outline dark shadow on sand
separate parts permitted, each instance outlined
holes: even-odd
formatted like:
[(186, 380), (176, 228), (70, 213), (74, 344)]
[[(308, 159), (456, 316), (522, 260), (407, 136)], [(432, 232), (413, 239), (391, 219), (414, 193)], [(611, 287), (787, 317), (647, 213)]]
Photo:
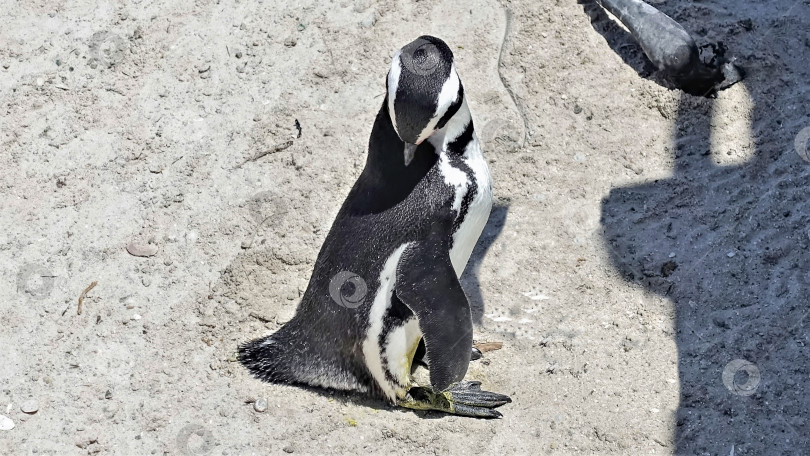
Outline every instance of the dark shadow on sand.
[[(754, 49), (754, 55), (741, 62), (750, 72), (745, 84), (753, 103), (751, 118), (753, 159), (741, 165), (719, 166), (713, 156), (727, 153), (724, 145), (711, 149), (713, 100), (682, 95), (669, 154), (674, 154), (675, 167), (671, 178), (615, 189), (602, 202), (604, 241), (612, 262), (630, 284), (669, 298), (674, 306), (680, 383), (680, 401), (676, 419), (674, 454), (749, 455), (772, 454), (806, 454), (810, 449), (810, 163), (804, 162), (792, 148), (798, 125), (810, 126), (809, 110), (785, 110), (790, 105), (808, 106), (810, 99), (796, 100), (797, 94), (807, 96), (809, 47), (801, 47), (802, 56), (781, 41), (768, 39), (767, 21), (762, 27), (727, 39), (730, 49), (736, 40), (739, 48)], [(699, 6), (691, 3), (656, 5), (673, 17), (676, 10)], [(776, 1), (773, 7), (782, 12), (795, 5), (793, 1)], [(735, 11), (735, 3), (715, 0), (715, 7)], [(810, 5), (797, 6), (796, 14), (810, 15)], [(775, 84), (773, 73), (783, 80)]]
[(590, 17), (592, 28), (603, 36), (608, 47), (616, 54), (642, 78), (653, 80), (660, 84), (659, 80), (651, 77), (656, 71), (655, 67), (646, 56), (640, 45), (631, 34), (609, 16), (602, 7), (597, 4), (595, 0), (579, 0), (585, 13)]

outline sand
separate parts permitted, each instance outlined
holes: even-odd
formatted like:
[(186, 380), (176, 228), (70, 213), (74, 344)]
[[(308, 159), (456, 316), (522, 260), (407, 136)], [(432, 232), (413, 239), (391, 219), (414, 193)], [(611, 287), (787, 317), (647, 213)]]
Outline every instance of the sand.
[[(713, 100), (688, 96), (659, 84), (636, 44), (609, 17), (575, 1), (442, 1), (274, 2), (270, 1), (96, 2), (6, 2), (0, 11), (0, 391), (0, 425), (0, 454), (638, 454), (799, 454), (810, 451), (809, 274), (810, 270), (810, 157), (802, 146), (810, 136), (810, 5), (807, 1), (777, 0), (743, 6), (730, 0), (652, 2), (684, 25), (700, 41), (723, 41), (749, 76)], [(504, 347), (471, 364), (468, 377), (512, 398), (501, 420), (479, 420), (404, 410), (354, 395), (259, 383), (234, 361), (236, 344), (272, 332), (292, 316), (334, 215), (363, 166), (367, 139), (382, 98), (388, 62), (397, 48), (424, 33), (440, 36), (451, 44), (492, 172), (497, 204), (462, 281), (473, 305), (477, 341), (502, 342)], [(92, 282), (98, 282), (85, 296), (78, 316), (78, 298)]]

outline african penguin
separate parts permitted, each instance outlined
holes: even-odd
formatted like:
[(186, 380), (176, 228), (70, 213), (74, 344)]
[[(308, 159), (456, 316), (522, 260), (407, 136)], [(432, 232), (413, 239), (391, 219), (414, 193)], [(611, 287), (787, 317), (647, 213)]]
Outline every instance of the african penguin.
[[(316, 260), (312, 276), (294, 317), (275, 333), (239, 346), (239, 359), (254, 376), (266, 381), (359, 391), (408, 408), (437, 410), (466, 416), (497, 417), (501, 414), (492, 409), (511, 401), (507, 396), (480, 390), (480, 383), (463, 381), (471, 358), (473, 329), (469, 304), (458, 280), (486, 223), (492, 204), (491, 182), (451, 50), (441, 39), (424, 35), (400, 49), (393, 58), (386, 82), (387, 92), (372, 129), (366, 165), (340, 209)], [(416, 361), (429, 365), (430, 385), (416, 385), (410, 375)]]

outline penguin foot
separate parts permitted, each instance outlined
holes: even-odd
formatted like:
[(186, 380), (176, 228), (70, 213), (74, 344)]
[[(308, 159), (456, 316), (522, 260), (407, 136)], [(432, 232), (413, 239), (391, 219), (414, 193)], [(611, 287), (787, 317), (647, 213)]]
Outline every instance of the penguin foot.
[(462, 381), (452, 385), (445, 391), (438, 393), (427, 387), (414, 387), (410, 389), (404, 400), (399, 401), (398, 405), (407, 408), (419, 410), (434, 410), (461, 416), (484, 418), (499, 418), (503, 415), (494, 409), (512, 401), (507, 395), (480, 390), (481, 383), (477, 381)]

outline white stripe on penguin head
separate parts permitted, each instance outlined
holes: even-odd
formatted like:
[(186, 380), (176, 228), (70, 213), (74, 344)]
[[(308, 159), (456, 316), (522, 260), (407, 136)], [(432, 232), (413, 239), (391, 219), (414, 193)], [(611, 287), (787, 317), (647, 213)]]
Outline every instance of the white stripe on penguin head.
[(388, 105), (389, 117), (390, 117), (394, 128), (399, 136), (399, 133), (396, 120), (396, 116), (394, 108), (401, 71), (401, 62), (400, 58), (401, 54), (401, 50), (398, 50), (393, 57), (387, 80), (388, 92)]
[(422, 131), (416, 143), (420, 143), (429, 137), (434, 131), (438, 123), (458, 97), (460, 88), (460, 79), (453, 64), (451, 67), (449, 76), (443, 85), (437, 101), (437, 108), (433, 116), (427, 125)]

